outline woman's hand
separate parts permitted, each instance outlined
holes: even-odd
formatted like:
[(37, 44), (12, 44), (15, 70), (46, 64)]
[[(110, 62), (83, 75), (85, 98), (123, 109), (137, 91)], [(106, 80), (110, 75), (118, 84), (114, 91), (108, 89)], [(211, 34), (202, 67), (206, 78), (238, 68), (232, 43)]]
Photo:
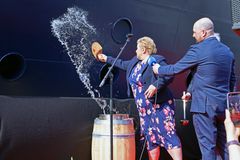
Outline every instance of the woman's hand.
[(107, 56), (104, 54), (101, 53), (97, 55), (98, 57), (96, 58), (100, 61), (105, 63), (107, 60)]
[(236, 140), (238, 140), (238, 138), (240, 134), (240, 128), (236, 128), (233, 123), (231, 119), (229, 110), (227, 108), (225, 111), (225, 115), (226, 117), (224, 123), (227, 136), (227, 141)]
[(150, 85), (146, 91), (145, 90), (145, 94), (144, 92), (146, 98), (151, 98), (156, 92), (157, 94), (157, 88), (155, 86), (151, 85)]

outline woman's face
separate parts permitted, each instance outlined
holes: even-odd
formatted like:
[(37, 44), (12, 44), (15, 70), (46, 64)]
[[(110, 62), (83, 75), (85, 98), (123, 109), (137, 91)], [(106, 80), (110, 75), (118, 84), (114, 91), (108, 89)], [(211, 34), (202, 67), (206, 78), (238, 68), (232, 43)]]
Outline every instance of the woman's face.
[(139, 44), (137, 44), (136, 54), (138, 59), (141, 60), (143, 60), (145, 55), (144, 52), (145, 52), (145, 48), (143, 47)]

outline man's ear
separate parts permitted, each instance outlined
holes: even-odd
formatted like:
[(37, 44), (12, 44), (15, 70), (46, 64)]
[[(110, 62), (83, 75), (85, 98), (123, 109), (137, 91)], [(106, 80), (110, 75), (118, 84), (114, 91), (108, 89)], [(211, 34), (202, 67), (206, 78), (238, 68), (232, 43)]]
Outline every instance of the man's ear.
[(207, 31), (203, 30), (203, 34), (202, 32), (204, 39), (207, 35)]

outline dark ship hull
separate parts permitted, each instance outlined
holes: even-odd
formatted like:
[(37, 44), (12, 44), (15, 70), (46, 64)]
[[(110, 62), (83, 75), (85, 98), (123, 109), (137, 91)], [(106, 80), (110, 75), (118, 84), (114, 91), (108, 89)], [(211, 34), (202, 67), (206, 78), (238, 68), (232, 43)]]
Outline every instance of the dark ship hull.
[[(215, 30), (220, 33), (222, 41), (229, 46), (235, 54), (236, 60), (236, 75), (239, 76), (240, 48), (239, 49), (240, 39), (231, 29), (232, 25), (231, 16), (231, 5), (229, 1), (208, 0), (194, 1), (176, 0), (172, 1), (158, 0), (123, 0), (119, 1), (107, 0), (103, 1), (97, 0), (88, 0), (68, 1), (58, 0), (26, 1), (9, 0), (0, 2), (0, 59), (0, 89), (1, 101), (0, 112), (1, 126), (0, 159), (10, 160), (31, 159), (70, 159), (71, 155), (77, 159), (90, 159), (91, 135), (93, 121), (102, 111), (93, 100), (87, 100), (81, 97), (92, 97), (77, 71), (78, 66), (69, 55), (72, 50), (65, 45), (73, 41), (60, 42), (64, 37), (57, 37), (53, 23), (57, 20), (63, 20), (65, 15), (69, 13), (69, 8), (74, 8), (85, 16), (87, 23), (94, 28), (94, 34), (86, 38), (82, 37), (85, 32), (73, 33), (75, 40), (71, 47), (77, 42), (83, 40), (88, 50), (84, 51), (77, 49), (73, 52), (85, 52), (86, 58), (82, 70), (90, 75), (91, 86), (99, 91), (102, 97), (109, 97), (109, 86), (98, 87), (100, 82), (99, 75), (102, 64), (94, 60), (90, 51), (90, 46), (93, 41), (100, 41), (107, 55), (116, 56), (123, 44), (116, 43), (111, 35), (115, 21), (124, 17), (131, 21), (134, 36), (124, 50), (121, 58), (126, 59), (131, 58), (135, 53), (136, 39), (146, 35), (152, 37), (156, 42), (159, 54), (164, 55), (169, 63), (174, 63), (183, 56), (190, 45), (194, 43), (192, 36), (192, 26), (194, 21), (202, 17), (209, 17), (215, 22)], [(186, 79), (188, 72), (177, 75), (170, 87), (177, 99), (181, 97), (182, 91), (186, 89)], [(113, 98), (127, 99), (125, 76), (120, 70), (119, 80), (114, 84)], [(179, 125), (178, 128), (185, 144), (184, 155), (189, 159), (200, 159), (199, 151), (197, 147), (193, 149), (184, 138), (185, 134)], [(136, 110), (127, 108), (127, 114), (137, 117)], [(179, 121), (182, 115), (180, 110), (176, 117)], [(197, 146), (191, 125), (190, 131)], [(71, 98), (56, 98), (58, 97), (73, 97)], [(116, 103), (121, 103), (121, 100), (116, 100)], [(126, 104), (131, 104), (135, 108), (131, 101)], [(44, 145), (49, 145), (45, 149)], [(67, 29), (66, 33), (71, 32)], [(180, 102), (176, 103), (181, 106)]]

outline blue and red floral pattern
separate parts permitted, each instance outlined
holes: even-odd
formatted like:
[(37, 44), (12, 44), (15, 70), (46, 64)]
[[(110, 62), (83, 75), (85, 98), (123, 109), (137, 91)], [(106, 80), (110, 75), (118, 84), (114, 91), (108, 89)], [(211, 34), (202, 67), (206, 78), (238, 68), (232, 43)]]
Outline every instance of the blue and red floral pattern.
[(149, 64), (139, 62), (133, 69), (130, 75), (129, 80), (135, 101), (139, 114), (142, 140), (147, 139), (147, 150), (151, 150), (155, 148), (160, 145), (160, 146), (164, 147), (168, 150), (173, 148), (177, 148), (181, 147), (180, 141), (176, 133), (175, 127), (174, 110), (174, 105), (172, 100), (161, 104), (153, 104), (145, 97), (143, 89), (142, 76), (143, 69), (146, 67), (144, 66)]

